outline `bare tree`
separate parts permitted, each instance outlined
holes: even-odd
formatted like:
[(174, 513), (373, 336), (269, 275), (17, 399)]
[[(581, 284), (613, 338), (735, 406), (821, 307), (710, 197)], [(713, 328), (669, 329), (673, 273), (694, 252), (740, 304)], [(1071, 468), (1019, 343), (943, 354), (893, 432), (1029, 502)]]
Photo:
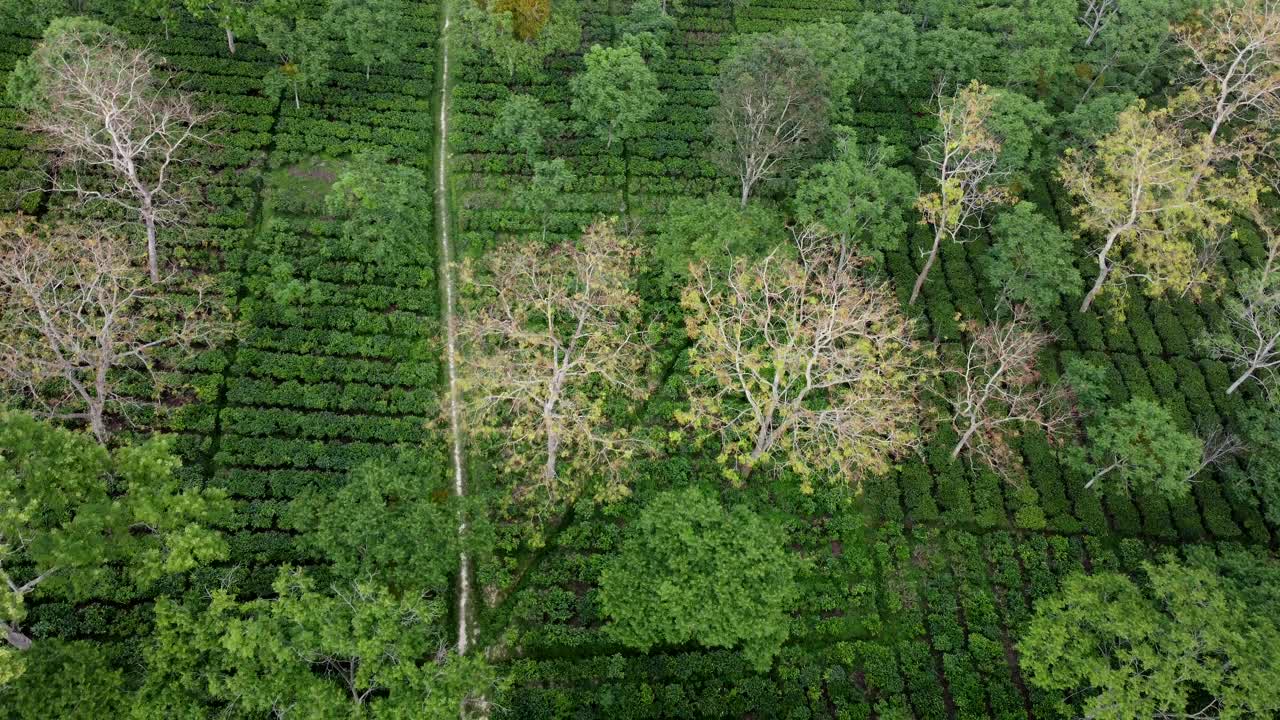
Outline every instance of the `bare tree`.
[(843, 480), (859, 482), (864, 474), (887, 471), (891, 460), (916, 446), (920, 410), (918, 392), (924, 371), (911, 324), (888, 287), (863, 280), (856, 271), (861, 260), (833, 253), (838, 244), (810, 229), (797, 232), (798, 261), (776, 253), (756, 262), (738, 261), (725, 276), (715, 273), (705, 265), (697, 267), (681, 302), (688, 313), (688, 330), (695, 343), (690, 355), (689, 410), (677, 416), (703, 438), (717, 436), (728, 476), (735, 481), (745, 480), (756, 466), (778, 454), (789, 468), (803, 475), (826, 471)]
[[(471, 297), (460, 320), (459, 331), (470, 350), (464, 386), (470, 411), (475, 417), (473, 432), (498, 439), (505, 450), (508, 471), (530, 478), (531, 485), (520, 492), (540, 490), (553, 502), (572, 499), (582, 490), (582, 476), (604, 475), (604, 496), (626, 493), (619, 483), (622, 464), (643, 447), (633, 432), (610, 424), (605, 403), (619, 394), (640, 399), (648, 390), (642, 376), (650, 351), (633, 284), (635, 248), (607, 222), (590, 226), (580, 240), (549, 248), (541, 243), (513, 243), (488, 254), (482, 273), (467, 263), (462, 275)], [(563, 462), (568, 462), (574, 472), (561, 472)]]
[(180, 298), (165, 291), (172, 278), (151, 284), (132, 262), (136, 259), (125, 240), (100, 230), (67, 226), (39, 227), (19, 215), (0, 220), (0, 376), (42, 408), (45, 417), (86, 421), (100, 442), (108, 442), (108, 414), (129, 418), (131, 410), (149, 401), (127, 394), (121, 374), (128, 371), (145, 373), (160, 387), (154, 356), (163, 348), (187, 349), (208, 344), (229, 335), (231, 328), (215, 305), (206, 300), (207, 286), (197, 280), (183, 288), (186, 295)]
[[(1212, 146), (1216, 144), (1220, 131), (1234, 119), (1247, 115), (1254, 126), (1266, 126), (1280, 116), (1280, 0), (1241, 0), (1216, 4), (1212, 10), (1199, 15), (1191, 22), (1174, 26), (1175, 37), (1187, 54), (1190, 76), (1178, 104), (1188, 117), (1204, 122), (1207, 128), (1203, 141)], [(1236, 150), (1245, 150), (1253, 142), (1246, 137)]]
[(1000, 474), (1007, 475), (1012, 464), (1012, 452), (1007, 443), (1008, 434), (1024, 426), (1038, 426), (1051, 436), (1072, 421), (1069, 391), (1065, 383), (1043, 384), (1036, 368), (1038, 354), (1052, 342), (1051, 336), (1036, 329), (1023, 308), (1017, 307), (1011, 320), (1003, 324), (992, 323), (976, 328), (961, 364), (948, 368), (947, 372), (956, 378), (956, 389), (946, 397), (953, 410), (952, 426), (960, 436), (952, 452), (952, 458), (958, 458), (965, 449)]
[(1007, 201), (1010, 193), (999, 184), (1003, 178), (997, 167), (1001, 144), (994, 134), (986, 127), (995, 99), (989, 88), (975, 81), (950, 98), (936, 97), (938, 125), (933, 139), (923, 150), (936, 191), (920, 195), (916, 203), (924, 222), (934, 227), (934, 238), (925, 263), (915, 282), (909, 303), (914, 304), (935, 261), (943, 240), (958, 241), (963, 233), (982, 227), (984, 213), (991, 207)]
[(1086, 0), (1078, 20), (1088, 32), (1084, 42), (1084, 47), (1090, 47), (1105, 27), (1117, 9), (1117, 0)]
[(146, 230), (149, 274), (154, 283), (160, 280), (156, 233), (158, 226), (174, 222), (192, 197), (191, 178), (183, 177), (183, 149), (188, 145), (208, 139), (197, 130), (215, 114), (199, 109), (191, 96), (173, 87), (169, 78), (155, 72), (156, 59), (145, 50), (132, 49), (108, 27), (84, 20), (78, 25), (66, 25), (62, 32), (48, 33), (25, 62), (24, 76), (35, 80), (20, 93), (20, 103), (28, 112), (28, 128), (45, 136), (58, 154), (52, 175), (53, 190), (73, 192), (83, 201), (108, 201), (138, 215)]
[(1280, 367), (1280, 273), (1270, 265), (1254, 279), (1250, 278), (1239, 284), (1239, 297), (1225, 300), (1226, 324), (1220, 331), (1205, 334), (1201, 339), (1201, 345), (1210, 357), (1222, 360), (1239, 369), (1241, 373), (1227, 389), (1227, 394), (1231, 394), (1252, 377), (1258, 379), (1266, 390), (1272, 390), (1276, 372)]
[(718, 100), (712, 127), (716, 160), (724, 170), (739, 180), (741, 205), (745, 207), (756, 184), (779, 170), (781, 164), (788, 161), (802, 143), (821, 136), (827, 128), (829, 100), (825, 93), (827, 80), (812, 53), (795, 36), (783, 34), (763, 34), (750, 39), (745, 46), (724, 61), (716, 86)]

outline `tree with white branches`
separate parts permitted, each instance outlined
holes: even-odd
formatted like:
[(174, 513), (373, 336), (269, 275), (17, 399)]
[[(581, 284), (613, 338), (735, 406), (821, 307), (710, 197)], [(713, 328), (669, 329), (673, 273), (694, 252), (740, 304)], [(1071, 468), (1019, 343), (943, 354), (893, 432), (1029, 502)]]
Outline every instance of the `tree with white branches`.
[(1069, 390), (1064, 382), (1047, 384), (1042, 381), (1036, 368), (1038, 356), (1052, 341), (1051, 336), (1035, 328), (1024, 309), (1018, 306), (1009, 321), (976, 327), (961, 362), (945, 370), (956, 379), (955, 388), (946, 398), (953, 411), (952, 426), (960, 436), (950, 456), (957, 458), (966, 450), (997, 472), (1007, 476), (1011, 466), (1012, 452), (1007, 442), (1009, 434), (1022, 427), (1038, 426), (1051, 436), (1066, 427), (1072, 419)]
[(943, 240), (959, 242), (963, 234), (982, 227), (986, 210), (1009, 200), (1009, 191), (1002, 186), (1003, 174), (997, 167), (1002, 143), (987, 126), (996, 98), (989, 88), (975, 81), (949, 98), (938, 96), (936, 102), (938, 125), (932, 140), (923, 150), (935, 191), (920, 195), (916, 203), (923, 222), (933, 227), (934, 237), (924, 265), (915, 281), (909, 303), (914, 304), (936, 259)]
[[(1238, 297), (1225, 300), (1226, 325), (1216, 332), (1207, 332), (1201, 339), (1201, 346), (1211, 358), (1222, 360), (1241, 372), (1227, 389), (1226, 394), (1232, 394), (1251, 378), (1258, 380), (1264, 389), (1270, 392), (1274, 391), (1280, 364), (1280, 275), (1270, 263), (1274, 256), (1269, 256), (1268, 265), (1253, 278), (1248, 278), (1239, 284)], [(1273, 240), (1270, 246), (1274, 247), (1278, 244)]]
[(1117, 10), (1117, 0), (1086, 0), (1078, 20), (1087, 32), (1083, 43), (1085, 47), (1090, 47)]
[(705, 265), (696, 267), (682, 300), (694, 345), (690, 353), (689, 409), (676, 416), (699, 436), (699, 442), (717, 438), (726, 475), (736, 483), (745, 480), (754, 468), (774, 459), (804, 477), (805, 489), (812, 489), (807, 476), (828, 471), (832, 478), (857, 484), (866, 473), (881, 473), (918, 442), (919, 390), (926, 372), (920, 361), (921, 349), (913, 337), (913, 328), (889, 287), (862, 279), (857, 272), (861, 259), (834, 250), (839, 245), (813, 228), (797, 231), (798, 259), (792, 260), (777, 252), (757, 262), (738, 260), (726, 274)]
[(189, 145), (208, 141), (199, 128), (215, 114), (199, 108), (192, 96), (173, 86), (170, 78), (154, 71), (158, 60), (145, 50), (129, 48), (122, 37), (106, 25), (82, 18), (60, 18), (52, 23), (31, 55), (19, 63), (10, 80), (9, 92), (27, 114), (27, 127), (45, 137), (57, 154), (51, 180), (53, 190), (71, 192), (84, 201), (107, 201), (137, 215), (146, 229), (149, 274), (154, 283), (161, 278), (157, 245), (157, 226), (174, 223), (195, 194), (184, 153)]
[(113, 414), (127, 421), (134, 409), (150, 401), (127, 393), (122, 371), (144, 372), (161, 388), (154, 357), (165, 348), (191, 349), (208, 345), (229, 335), (232, 328), (216, 305), (206, 300), (207, 286), (199, 280), (185, 284), (186, 298), (168, 292), (172, 277), (153, 284), (136, 268), (136, 256), (127, 240), (98, 229), (69, 226), (40, 227), (21, 216), (0, 219), (0, 379), (35, 402), (44, 417), (85, 421), (100, 442), (106, 443), (110, 435), (107, 418)]
[(535, 491), (554, 504), (574, 500), (583, 489), (585, 476), (604, 480), (596, 496), (607, 498), (626, 494), (621, 472), (627, 460), (643, 449), (643, 443), (629, 429), (610, 423), (607, 404), (618, 397), (641, 398), (649, 391), (643, 377), (650, 348), (634, 287), (636, 248), (607, 221), (589, 226), (580, 240), (551, 247), (535, 242), (513, 243), (488, 253), (482, 269), (466, 263), (462, 273), (468, 296), (458, 329), (470, 352), (463, 384), (469, 411), (474, 416), (473, 433), (497, 440), (505, 452), (506, 470), (527, 480), (517, 493), (523, 496)]
[[(1209, 11), (1196, 16), (1193, 21), (1174, 26), (1174, 35), (1186, 54), (1189, 74), (1185, 88), (1175, 104), (1188, 118), (1202, 122), (1207, 127), (1203, 141), (1210, 146), (1217, 146), (1220, 132), (1234, 120), (1247, 116), (1250, 126), (1266, 127), (1280, 115), (1280, 0), (1234, 0), (1217, 4)], [(1234, 152), (1245, 152), (1253, 144), (1252, 133), (1247, 132), (1235, 144)]]

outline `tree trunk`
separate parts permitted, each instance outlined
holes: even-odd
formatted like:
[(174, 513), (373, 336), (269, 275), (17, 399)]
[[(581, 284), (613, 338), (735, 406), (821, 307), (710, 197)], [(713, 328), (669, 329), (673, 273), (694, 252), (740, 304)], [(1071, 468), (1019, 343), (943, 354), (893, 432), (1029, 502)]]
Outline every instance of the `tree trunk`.
[(975, 424), (971, 423), (968, 428), (961, 437), (953, 449), (951, 456), (952, 459), (957, 459), (962, 451), (967, 445), (969, 440), (979, 427)]
[(1232, 383), (1226, 391), (1226, 395), (1231, 395), (1246, 381), (1253, 375), (1255, 368), (1251, 367), (1247, 370)]
[(5, 623), (0, 623), (0, 628), (3, 628), (6, 640), (10, 645), (18, 650), (23, 651), (29, 650), (32, 642), (30, 638), (13, 627)]
[(918, 298), (924, 283), (929, 273), (939, 251), (942, 234), (939, 230), (935, 230), (935, 239), (931, 250), (924, 266), (920, 272), (915, 282), (911, 296), (908, 304), (914, 304)]
[(751, 184), (745, 179), (743, 179), (741, 184), (740, 207), (744, 209), (747, 205), (749, 199), (751, 188)]
[(300, 103), (297, 84), (295, 83), (293, 87), (295, 102), (295, 109), (300, 109)]
[(1095, 298), (1101, 291), (1109, 275), (1111, 268), (1107, 261), (1108, 254), (1122, 231), (1129, 226), (1119, 230), (1115, 230), (1110, 233), (1106, 242), (1099, 252), (1098, 259), (1099, 273), (1094, 284), (1085, 297), (1079, 309), (1080, 314), (1087, 312)]
[(88, 404), (86, 414), (89, 420), (91, 430), (96, 438), (101, 444), (106, 445), (109, 440), (109, 433), (106, 427), (104, 418), (105, 410), (103, 402), (97, 398), (93, 398)]
[(148, 270), (150, 278), (153, 283), (160, 283), (158, 264), (157, 234), (153, 208), (149, 199), (144, 199), (142, 212), (147, 236)]
[(236, 51), (236, 39), (233, 31), (229, 27), (225, 29), (227, 44), (230, 54), (234, 55)]

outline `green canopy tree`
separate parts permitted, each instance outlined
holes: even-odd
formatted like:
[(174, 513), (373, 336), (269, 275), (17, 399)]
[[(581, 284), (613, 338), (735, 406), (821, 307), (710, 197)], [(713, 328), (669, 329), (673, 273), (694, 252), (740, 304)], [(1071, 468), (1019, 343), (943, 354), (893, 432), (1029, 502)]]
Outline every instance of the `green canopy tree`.
[(664, 292), (678, 295), (690, 279), (692, 267), (706, 264), (726, 271), (737, 258), (760, 258), (774, 250), (776, 239), (785, 235), (784, 220), (780, 213), (759, 205), (740, 206), (735, 199), (726, 195), (713, 195), (704, 198), (680, 197), (673, 199), (657, 222), (652, 235), (653, 261), (656, 266), (660, 288)]
[(249, 20), (258, 38), (272, 55), (278, 57), (278, 64), (269, 71), (264, 81), (267, 92), (279, 93), (287, 89), (292, 91), (296, 108), (300, 108), (300, 92), (321, 86), (331, 77), (332, 45), (323, 19), (309, 16), (306, 7), (298, 0), (260, 0), (249, 13)]
[(918, 34), (915, 23), (909, 16), (893, 11), (873, 13), (865, 13), (853, 27), (851, 40), (852, 44), (864, 59), (863, 75), (857, 86), (861, 92), (871, 89), (878, 89), (899, 95), (906, 95), (915, 89), (921, 76), (920, 57), (917, 50)]
[(569, 170), (564, 159), (556, 158), (552, 160), (534, 162), (534, 175), (529, 181), (517, 189), (514, 199), (516, 206), (523, 210), (531, 220), (531, 224), (538, 226), (544, 241), (552, 212), (562, 207), (566, 193), (577, 179), (575, 174)]
[(406, 257), (416, 257), (426, 265), (430, 262), (430, 246), (420, 240), (422, 230), (431, 220), (431, 205), (430, 184), (420, 170), (404, 165), (390, 163), (383, 154), (376, 152), (362, 152), (344, 167), (325, 198), (325, 205), (329, 212), (343, 219), (341, 226), (344, 240), (357, 245), (352, 249), (356, 256), (371, 257), (380, 262), (402, 263)]
[(569, 80), (573, 96), (571, 110), (581, 118), (585, 125), (609, 146), (615, 141), (635, 136), (641, 124), (650, 118), (662, 101), (663, 95), (658, 89), (656, 78), (638, 51), (629, 47), (604, 47), (594, 44), (584, 57), (585, 70)]
[[(479, 653), (462, 656), (450, 650), (443, 628), (447, 612), (445, 598), (416, 592), (393, 593), (373, 580), (344, 581), (322, 591), (306, 572), (285, 566), (272, 584), (275, 597), (241, 601), (226, 589), (213, 589), (207, 606), (162, 600), (156, 604), (156, 629), (146, 653), (150, 671), (137, 700), (139, 717), (172, 716), (197, 717), (206, 715), (212, 703), (254, 716), (288, 713), (307, 718), (332, 719), (359, 717), (442, 720), (480, 716), (483, 696), (495, 689), (495, 673)], [(435, 550), (418, 545), (423, 553)]]
[(903, 158), (902, 152), (881, 142), (867, 151), (859, 146), (855, 135), (846, 132), (837, 142), (835, 157), (813, 167), (799, 179), (794, 202), (796, 219), (804, 225), (817, 224), (835, 234), (841, 243), (857, 253), (881, 262), (884, 252), (896, 249), (907, 232), (906, 214), (918, 191), (910, 173), (893, 166)]
[(414, 39), (406, 23), (409, 15), (409, 6), (402, 0), (332, 0), (326, 22), (344, 36), (347, 52), (364, 66), (367, 79), (370, 75), (373, 64), (390, 65), (401, 61), (413, 48)]
[(505, 145), (509, 150), (523, 152), (531, 165), (543, 156), (548, 139), (558, 136), (560, 129), (560, 123), (545, 107), (538, 99), (526, 94), (513, 94), (499, 106), (492, 128), (494, 138)]
[(1169, 411), (1156, 402), (1143, 398), (1134, 398), (1123, 405), (1107, 410), (1089, 431), (1089, 443), (1075, 459), (1077, 465), (1093, 475), (1084, 487), (1091, 487), (1104, 477), (1108, 478), (1107, 485), (1116, 491), (1146, 487), (1169, 497), (1186, 496), (1190, 491), (1190, 481), (1202, 468), (1205, 446), (1203, 441), (1178, 427)]
[(544, 60), (552, 54), (577, 50), (582, 39), (577, 6), (568, 0), (556, 0), (546, 22), (534, 36), (523, 38), (517, 34), (517, 19), (511, 9), (487, 8), (475, 3), (464, 3), (462, 26), (469, 47), (484, 53), (511, 79), (519, 74), (528, 77), (540, 74)]
[(227, 510), (223, 494), (216, 490), (183, 489), (173, 471), (181, 465), (166, 437), (111, 452), (85, 434), (59, 428), (20, 412), (0, 412), (0, 564), (0, 628), (9, 647), (0, 653), (0, 677), (14, 677), (21, 672), (19, 652), (31, 649), (34, 640), (23, 632), (26, 598), (37, 590), (62, 593), (76, 599), (109, 573), (111, 565), (120, 565), (137, 587), (146, 587), (168, 574), (181, 572), (226, 556), (226, 543), (209, 526)]
[(620, 552), (607, 561), (601, 573), (599, 601), (603, 612), (610, 620), (606, 631), (620, 642), (645, 652), (658, 644), (677, 645), (693, 641), (708, 647), (742, 647), (744, 655), (761, 673), (767, 670), (789, 633), (787, 613), (799, 597), (795, 579), (798, 563), (785, 549), (785, 533), (744, 507), (724, 508), (713, 496), (694, 488), (660, 493), (642, 509), (638, 518), (627, 529)]
[(1280, 707), (1280, 630), (1275, 619), (1278, 610), (1273, 591), (1266, 602), (1265, 578), (1275, 579), (1275, 570), (1262, 570), (1260, 561), (1252, 560), (1245, 582), (1211, 566), (1166, 558), (1160, 564), (1143, 563), (1144, 585), (1116, 572), (1068, 576), (1060, 591), (1036, 603), (1035, 614), (1018, 645), (1022, 669), (1030, 684), (1046, 692), (1062, 694), (1059, 708), (1064, 716), (1078, 716), (1074, 704), (1081, 703), (1085, 717), (1106, 720), (1185, 717), (1236, 720), (1274, 716)]
[(1059, 305), (1062, 298), (1076, 295), (1083, 291), (1083, 279), (1074, 265), (1074, 250), (1071, 238), (1059, 228), (1055, 222), (1038, 211), (1034, 203), (1021, 201), (1008, 211), (1000, 214), (993, 223), (992, 232), (995, 241), (986, 254), (982, 267), (989, 283), (1012, 302), (1025, 305), (1035, 316), (1044, 317)]
[(196, 19), (211, 20), (224, 31), (229, 53), (235, 55), (237, 35), (251, 30), (250, 12), (260, 0), (183, 0), (186, 8)]

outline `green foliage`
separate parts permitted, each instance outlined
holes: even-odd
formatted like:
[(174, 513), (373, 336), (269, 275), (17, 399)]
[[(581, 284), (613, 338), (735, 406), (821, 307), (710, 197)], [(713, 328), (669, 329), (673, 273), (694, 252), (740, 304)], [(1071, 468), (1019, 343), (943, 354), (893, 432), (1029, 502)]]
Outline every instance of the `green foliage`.
[(309, 16), (301, 0), (260, 0), (249, 13), (249, 19), (258, 39), (270, 53), (278, 58), (278, 65), (271, 69), (264, 80), (264, 85), (268, 92), (279, 94), (288, 88), (292, 91), (295, 107), (300, 107), (300, 92), (318, 87), (327, 81), (331, 75), (332, 47), (323, 19)]
[(341, 172), (324, 199), (329, 212), (343, 219), (342, 230), (345, 240), (360, 243), (371, 258), (385, 264), (403, 262), (407, 256), (424, 261), (429, 259), (429, 251), (420, 240), (421, 229), (430, 222), (431, 214), (430, 184), (420, 171), (409, 166), (389, 164), (384, 156), (376, 153), (362, 153), (354, 158)]
[(767, 670), (788, 634), (788, 611), (799, 595), (795, 582), (797, 563), (786, 551), (782, 532), (744, 507), (726, 509), (713, 497), (696, 488), (659, 494), (644, 507), (634, 524), (629, 527), (619, 554), (609, 560), (601, 574), (599, 602), (611, 621), (607, 631), (625, 645), (645, 651), (658, 644), (677, 645), (693, 641), (708, 647), (742, 647), (744, 654), (759, 671)]
[(0, 697), (4, 698), (6, 713), (9, 717), (24, 720), (44, 720), (51, 717), (66, 720), (98, 720), (104, 717), (118, 717), (126, 712), (128, 698), (123, 674), (118, 666), (118, 658), (112, 657), (103, 644), (95, 641), (68, 641), (51, 638), (33, 645), (32, 649), (23, 653), (26, 673), (14, 683), (8, 684), (3, 676), (4, 660), (0, 660)]
[(714, 195), (704, 198), (676, 198), (671, 202), (654, 230), (653, 247), (653, 261), (658, 270), (660, 285), (665, 292), (678, 294), (690, 278), (690, 266), (706, 263), (726, 269), (734, 258), (762, 257), (774, 249), (778, 238), (783, 236), (783, 218), (774, 211), (755, 205), (740, 207), (738, 202), (727, 196)]
[(475, 3), (465, 2), (462, 17), (465, 37), (471, 46), (486, 53), (511, 79), (519, 74), (526, 77), (540, 75), (544, 60), (553, 54), (577, 49), (582, 33), (576, 5), (566, 0), (554, 2), (549, 19), (536, 36), (528, 40), (516, 37), (513, 11), (489, 11)]
[(325, 21), (333, 28), (341, 31), (345, 38), (347, 52), (355, 59), (364, 65), (367, 79), (373, 64), (391, 65), (398, 62), (412, 49), (413, 39), (404, 21), (408, 13), (404, 0), (333, 0), (329, 7), (329, 14)]
[[(71, 43), (76, 42), (91, 46), (101, 43), (122, 47), (125, 41), (117, 30), (97, 20), (80, 16), (56, 17), (46, 26), (36, 53), (60, 53)], [(6, 81), (7, 98), (18, 108), (29, 112), (38, 108), (47, 107), (47, 84), (52, 80), (42, 74), (41, 63), (34, 57), (19, 59)]]
[(1024, 200), (998, 216), (992, 228), (995, 244), (988, 250), (983, 268), (989, 282), (1013, 302), (1027, 305), (1036, 316), (1044, 317), (1058, 307), (1063, 297), (1078, 295), (1083, 289), (1083, 281), (1073, 262), (1074, 256), (1072, 239), (1039, 211), (1033, 203)]
[(1273, 407), (1251, 409), (1245, 412), (1242, 421), (1243, 429), (1242, 434), (1246, 449), (1244, 467), (1234, 472), (1236, 482), (1243, 487), (1253, 486), (1260, 495), (1263, 515), (1273, 524), (1280, 524), (1280, 409)]
[[(1273, 680), (1280, 675), (1280, 628), (1276, 626), (1274, 596), (1269, 603), (1257, 603), (1258, 593), (1235, 579), (1223, 577), (1214, 568), (1167, 559), (1162, 564), (1142, 564), (1149, 586), (1140, 586), (1126, 576), (1112, 572), (1067, 577), (1061, 591), (1037, 603), (1035, 615), (1019, 645), (1023, 670), (1034, 687), (1064, 695), (1057, 708), (1065, 715), (1074, 715), (1073, 704), (1082, 703), (1085, 716), (1105, 720), (1199, 715), (1209, 708), (1210, 716), (1226, 720), (1262, 717), (1280, 711), (1280, 688)], [(1254, 583), (1262, 576), (1255, 568)]]
[(559, 208), (563, 203), (566, 192), (576, 180), (576, 176), (570, 171), (562, 157), (551, 160), (534, 162), (534, 174), (528, 183), (518, 189), (515, 195), (515, 204), (530, 216), (533, 223), (540, 225), (544, 240), (551, 212)]
[(445, 637), (439, 625), (446, 613), (444, 600), (416, 593), (395, 594), (369, 580), (338, 584), (322, 592), (304, 571), (283, 567), (272, 586), (272, 599), (240, 601), (226, 590), (214, 590), (205, 609), (161, 599), (156, 606), (156, 632), (147, 654), (150, 670), (137, 707), (139, 718), (164, 714), (201, 716), (209, 704), (228, 704), (251, 715), (290, 711), (309, 718), (457, 718), (465, 704), (494, 688), (495, 674), (479, 654), (460, 656), (444, 650)]
[(804, 224), (817, 224), (836, 234), (859, 253), (881, 261), (885, 252), (895, 250), (907, 233), (906, 212), (914, 201), (917, 191), (913, 176), (892, 166), (902, 159), (902, 151), (880, 143), (869, 151), (860, 148), (855, 135), (848, 131), (837, 141), (835, 157), (812, 168), (799, 180), (794, 203), (796, 220)]
[(641, 124), (651, 116), (663, 100), (655, 77), (638, 51), (629, 47), (604, 47), (594, 44), (584, 57), (585, 70), (571, 79), (569, 84), (573, 97), (571, 108), (582, 120), (587, 127), (610, 146), (613, 142), (635, 136)]
[(428, 592), (444, 595), (448, 589), (462, 546), (457, 529), (464, 501), (453, 495), (439, 459), (420, 451), (406, 450), (389, 458), (378, 458), (356, 468), (342, 488), (328, 496), (305, 496), (296, 501), (297, 508), (292, 518), (292, 525), (308, 534), (308, 542), (333, 563), (333, 571), (338, 577), (354, 582), (373, 577), (398, 595)]
[(996, 167), (997, 171), (1007, 175), (1011, 183), (1025, 187), (1033, 184), (1033, 178), (1042, 176), (1048, 170), (1051, 159), (1046, 144), (1047, 129), (1052, 123), (1052, 118), (1041, 103), (1018, 93), (1007, 90), (996, 90), (989, 115), (983, 124), (1000, 142), (999, 160)]
[(1204, 445), (1201, 440), (1179, 428), (1168, 410), (1161, 405), (1145, 398), (1133, 398), (1123, 405), (1107, 410), (1089, 430), (1089, 442), (1076, 460), (1082, 468), (1094, 475), (1088, 486), (1101, 479), (1114, 492), (1148, 489), (1173, 499), (1190, 493), (1190, 481), (1200, 468)]
[(915, 24), (910, 17), (897, 12), (890, 11), (864, 14), (854, 26), (852, 42), (864, 59), (865, 67), (859, 86), (904, 95), (914, 89), (921, 71), (920, 66), (921, 59), (917, 51), (918, 34)]
[[(0, 630), (9, 631), (11, 643), (27, 614), (25, 599), (32, 591), (54, 591), (78, 599), (112, 573), (111, 565), (120, 563), (135, 586), (146, 587), (163, 577), (227, 556), (227, 546), (219, 535), (206, 527), (220, 518), (226, 509), (221, 491), (183, 488), (173, 472), (182, 464), (172, 453), (172, 440), (158, 437), (140, 445), (122, 447), (110, 453), (87, 435), (58, 428), (18, 412), (0, 412), (0, 563), (4, 589), (0, 594)], [(11, 656), (2, 662), (12, 665)]]
[(526, 94), (513, 94), (500, 106), (492, 126), (492, 133), (495, 139), (505, 144), (510, 150), (523, 152), (530, 165), (542, 157), (548, 140), (558, 135), (560, 131), (560, 124), (547, 110), (538, 99)]

